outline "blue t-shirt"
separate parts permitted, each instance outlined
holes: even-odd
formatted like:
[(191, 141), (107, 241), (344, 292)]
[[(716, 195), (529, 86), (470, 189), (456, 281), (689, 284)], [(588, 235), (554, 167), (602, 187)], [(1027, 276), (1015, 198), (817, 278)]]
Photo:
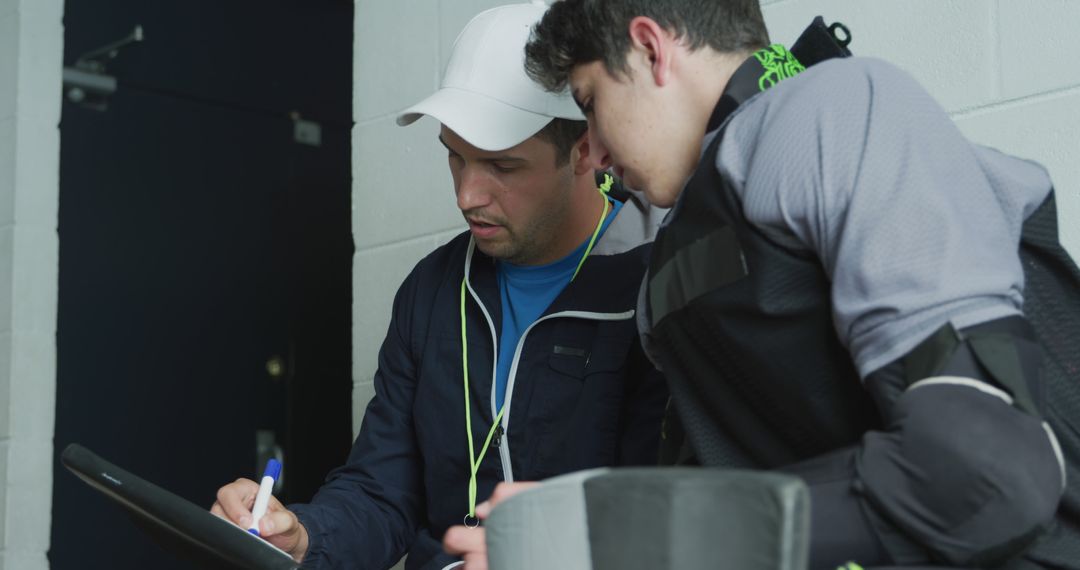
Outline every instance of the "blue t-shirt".
[[(496, 378), (496, 400), (499, 410), (503, 404), (510, 370), (519, 341), (524, 332), (549, 306), (570, 281), (592, 235), (564, 258), (548, 264), (536, 266), (521, 266), (501, 261), (497, 263), (497, 276), (502, 308), (502, 320)], [(612, 204), (611, 213), (606, 217), (597, 239), (604, 233), (623, 204), (608, 197)]]

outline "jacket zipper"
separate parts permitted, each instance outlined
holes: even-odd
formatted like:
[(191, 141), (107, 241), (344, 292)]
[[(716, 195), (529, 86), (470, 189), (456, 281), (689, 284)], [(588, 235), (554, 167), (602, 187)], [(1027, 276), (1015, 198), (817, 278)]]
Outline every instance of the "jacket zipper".
[[(522, 334), (516, 348), (507, 380), (505, 408), (501, 423), (502, 433), (508, 434), (512, 409), (511, 404), (519, 361), (525, 341), (528, 335), (535, 326), (544, 321), (556, 318), (578, 318), (586, 320), (605, 321), (617, 321), (631, 319), (635, 313), (634, 309), (619, 313), (601, 313), (581, 311), (564, 311), (543, 316), (530, 324)], [(506, 437), (499, 448), (504, 470), (504, 481), (513, 482), (513, 474), (510, 465), (510, 452), (509, 437)]]
[[(600, 313), (584, 311), (564, 311), (543, 316), (530, 324), (522, 334), (515, 350), (514, 356), (508, 376), (504, 405), (506, 409), (501, 420), (501, 426), (497, 429), (495, 443), (499, 450), (503, 473), (504, 482), (513, 482), (514, 478), (511, 461), (509, 437), (501, 437), (508, 434), (512, 399), (518, 364), (524, 343), (529, 333), (540, 322), (556, 318), (581, 318), (586, 320), (607, 321), (619, 321), (633, 318), (636, 311), (632, 309), (621, 313)], [(492, 359), (491, 391), (490, 406), (492, 418), (496, 417), (498, 408), (495, 398), (495, 388), (497, 375), (498, 339), (491, 316), (479, 296), (472, 287), (469, 277), (475, 245), (471, 237), (465, 260), (465, 283), (470, 295), (480, 308), (488, 325), (491, 336), (494, 355)]]

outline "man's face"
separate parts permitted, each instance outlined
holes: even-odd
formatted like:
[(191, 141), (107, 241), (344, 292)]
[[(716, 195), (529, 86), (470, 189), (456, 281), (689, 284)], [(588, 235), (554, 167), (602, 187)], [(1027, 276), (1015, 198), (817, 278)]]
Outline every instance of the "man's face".
[(664, 207), (672, 205), (698, 161), (701, 138), (686, 137), (680, 121), (685, 122), (676, 89), (662, 89), (654, 83), (647, 67), (635, 66), (631, 55), (629, 73), (616, 78), (598, 61), (576, 66), (570, 76), (570, 84), (574, 97), (588, 120), (590, 136), (590, 154), (598, 160), (609, 155), (617, 173), (629, 187), (644, 191), (651, 203)]
[(478, 248), (487, 255), (519, 265), (537, 265), (556, 261), (566, 253), (560, 250), (564, 225), (569, 216), (574, 182), (573, 170), (569, 163), (556, 167), (556, 150), (553, 145), (534, 136), (514, 147), (501, 151), (484, 151), (473, 146), (444, 125), (439, 138), (448, 150), (448, 162), (453, 178), (458, 207), (462, 211)]

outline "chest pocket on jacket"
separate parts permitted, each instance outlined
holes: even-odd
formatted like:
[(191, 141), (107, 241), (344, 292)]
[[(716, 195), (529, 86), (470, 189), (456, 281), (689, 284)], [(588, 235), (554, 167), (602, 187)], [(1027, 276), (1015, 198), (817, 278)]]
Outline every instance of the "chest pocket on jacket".
[(539, 475), (548, 476), (568, 471), (613, 464), (618, 454), (621, 413), (627, 381), (627, 358), (632, 342), (637, 342), (633, 323), (629, 322), (626, 329), (619, 323), (611, 327), (600, 326), (589, 335), (554, 338), (548, 356), (548, 373), (541, 376), (535, 384), (531, 406), (538, 428), (533, 435), (536, 439), (535, 467)]
[(569, 425), (573, 430), (587, 425), (604, 430), (617, 424), (625, 387), (627, 359), (632, 339), (636, 339), (636, 335), (615, 335), (602, 333), (592, 336), (556, 339), (552, 344), (547, 360), (547, 373), (542, 373), (534, 386), (532, 406), (539, 421), (548, 427), (556, 424)]
[(570, 377), (583, 381), (590, 375), (615, 372), (622, 368), (625, 364), (630, 344), (627, 338), (601, 338), (585, 346), (557, 344), (553, 345), (549, 361), (550, 367), (555, 371)]

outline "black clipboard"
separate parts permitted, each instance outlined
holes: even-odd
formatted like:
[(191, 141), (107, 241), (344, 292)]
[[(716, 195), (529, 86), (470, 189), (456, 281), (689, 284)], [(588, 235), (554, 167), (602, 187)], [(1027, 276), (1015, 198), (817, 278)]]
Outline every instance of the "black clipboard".
[(289, 555), (243, 529), (174, 494), (111, 464), (89, 450), (77, 444), (69, 444), (62, 453), (61, 461), (66, 468), (128, 511), (139, 525), (174, 555), (197, 563), (200, 568), (212, 568), (224, 570), (297, 570), (301, 567)]

